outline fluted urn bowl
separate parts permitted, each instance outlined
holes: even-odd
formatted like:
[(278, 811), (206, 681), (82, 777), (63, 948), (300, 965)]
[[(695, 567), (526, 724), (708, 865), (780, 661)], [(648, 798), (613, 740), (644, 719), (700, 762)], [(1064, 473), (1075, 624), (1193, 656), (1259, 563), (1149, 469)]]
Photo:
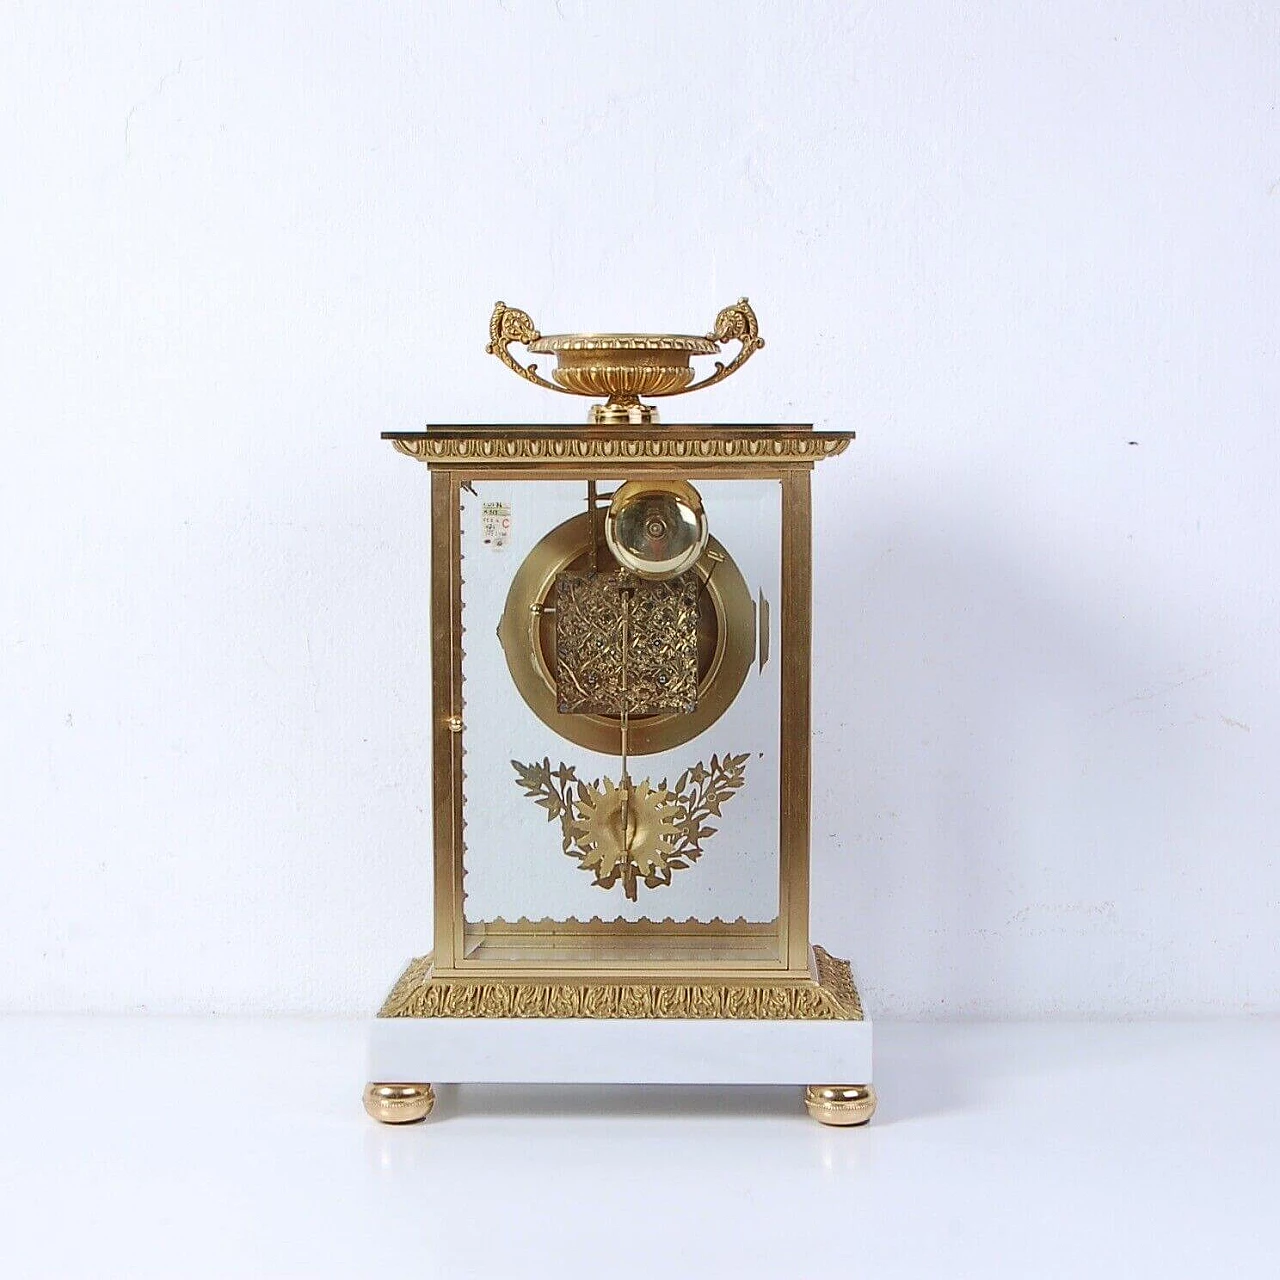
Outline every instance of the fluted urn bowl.
[(663, 396), (682, 392), (691, 385), (696, 375), (689, 358), (694, 355), (716, 355), (719, 345), (707, 337), (666, 334), (567, 334), (544, 336), (529, 344), (530, 353), (556, 355), (557, 363), (550, 376), (557, 385), (574, 394), (611, 397)]
[[(497, 302), (491, 321), (488, 351), (525, 379), (545, 388), (581, 395), (607, 397), (604, 404), (593, 405), (588, 420), (598, 423), (657, 422), (657, 410), (641, 402), (640, 396), (665, 397), (717, 383), (741, 366), (764, 342), (759, 336), (756, 318), (746, 298), (720, 312), (712, 332), (704, 336), (681, 334), (591, 333), (540, 335), (527, 313)], [(691, 363), (692, 357), (715, 355), (729, 341), (737, 341), (741, 347), (731, 363), (716, 362), (714, 372), (695, 383), (696, 372)], [(531, 354), (553, 354), (557, 360), (549, 382), (538, 373), (538, 364), (520, 365), (508, 351), (511, 343), (523, 343)]]

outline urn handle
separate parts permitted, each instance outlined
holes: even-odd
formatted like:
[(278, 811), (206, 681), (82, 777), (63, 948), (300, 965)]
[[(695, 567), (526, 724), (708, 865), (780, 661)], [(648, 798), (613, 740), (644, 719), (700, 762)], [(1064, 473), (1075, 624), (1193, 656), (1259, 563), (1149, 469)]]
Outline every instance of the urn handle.
[(736, 372), (757, 351), (764, 347), (764, 340), (760, 338), (757, 318), (747, 298), (743, 297), (736, 303), (721, 310), (718, 314), (712, 331), (706, 335), (709, 340), (722, 345), (735, 340), (740, 344), (738, 352), (727, 365), (720, 361), (715, 361), (715, 371), (707, 377), (684, 388), (682, 394), (716, 384)]
[(506, 306), (505, 302), (497, 301), (490, 321), (487, 353), (496, 356), (509, 368), (520, 376), (540, 387), (568, 394), (573, 394), (540, 376), (536, 364), (522, 365), (510, 354), (509, 345), (515, 343), (527, 346), (539, 339), (540, 334), (527, 312)]

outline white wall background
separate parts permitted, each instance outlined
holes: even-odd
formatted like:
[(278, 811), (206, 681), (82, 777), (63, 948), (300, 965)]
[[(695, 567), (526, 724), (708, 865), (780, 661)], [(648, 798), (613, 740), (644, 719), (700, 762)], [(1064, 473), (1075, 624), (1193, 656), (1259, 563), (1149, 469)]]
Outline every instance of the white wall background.
[(749, 293), (769, 344), (741, 376), (687, 404), (691, 415), (854, 426), (859, 443), (817, 474), (816, 938), (855, 957), (873, 1010), (896, 1015), (1280, 1010), (1280, 681), (1277, 677), (1280, 263), (1280, 15), (1266, 3), (584, 3), (81, 5), (11, 2), (0, 11), (0, 870), (0, 1008), (69, 1010), (371, 1011), (405, 957), (428, 947), (427, 472), (377, 440), (379, 430), (469, 418), (556, 420), (564, 404), (517, 381), (482, 351), (493, 299), (527, 307), (543, 328), (706, 328), (719, 306)]

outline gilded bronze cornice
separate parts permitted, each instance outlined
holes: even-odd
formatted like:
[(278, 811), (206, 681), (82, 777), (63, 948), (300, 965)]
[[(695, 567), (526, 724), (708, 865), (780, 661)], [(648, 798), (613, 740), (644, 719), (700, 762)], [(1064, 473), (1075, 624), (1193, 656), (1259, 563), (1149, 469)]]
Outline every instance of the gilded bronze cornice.
[(665, 427), (489, 425), (485, 426), (434, 426), (419, 432), (385, 432), (382, 437), (408, 456), (438, 467), (553, 465), (588, 463), (622, 467), (696, 463), (770, 466), (810, 464), (841, 454), (855, 435), (850, 431), (816, 431), (805, 425), (769, 426), (746, 425)]

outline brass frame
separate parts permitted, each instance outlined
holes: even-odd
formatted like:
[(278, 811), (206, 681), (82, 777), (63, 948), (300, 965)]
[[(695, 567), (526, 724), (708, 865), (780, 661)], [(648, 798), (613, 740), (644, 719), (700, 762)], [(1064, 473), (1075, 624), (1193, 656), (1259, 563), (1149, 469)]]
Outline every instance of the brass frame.
[[(435, 427), (423, 432), (383, 433), (401, 452), (428, 463), (432, 474), (432, 643), (435, 936), (432, 976), (439, 980), (615, 982), (621, 970), (630, 982), (706, 982), (709, 971), (721, 972), (723, 981), (811, 984), (816, 980), (809, 940), (811, 512), (810, 474), (815, 461), (844, 452), (853, 432), (815, 432), (808, 426), (547, 427), (545, 426)], [(758, 958), (725, 963), (707, 955), (692, 956), (683, 942), (668, 958), (612, 959), (602, 951), (578, 964), (524, 962), (514, 969), (509, 958), (490, 961), (467, 953), (462, 892), (463, 858), (462, 785), (465, 715), (463, 700), (459, 488), (473, 479), (593, 479), (602, 472), (623, 472), (630, 478), (771, 478), (781, 482), (781, 598), (778, 607), (781, 704), (780, 749), (779, 912), (769, 946)], [(735, 937), (733, 925), (692, 923), (677, 927), (674, 937), (729, 941)], [(507, 956), (522, 938), (532, 944), (546, 937), (546, 927), (522, 922), (505, 928)]]

